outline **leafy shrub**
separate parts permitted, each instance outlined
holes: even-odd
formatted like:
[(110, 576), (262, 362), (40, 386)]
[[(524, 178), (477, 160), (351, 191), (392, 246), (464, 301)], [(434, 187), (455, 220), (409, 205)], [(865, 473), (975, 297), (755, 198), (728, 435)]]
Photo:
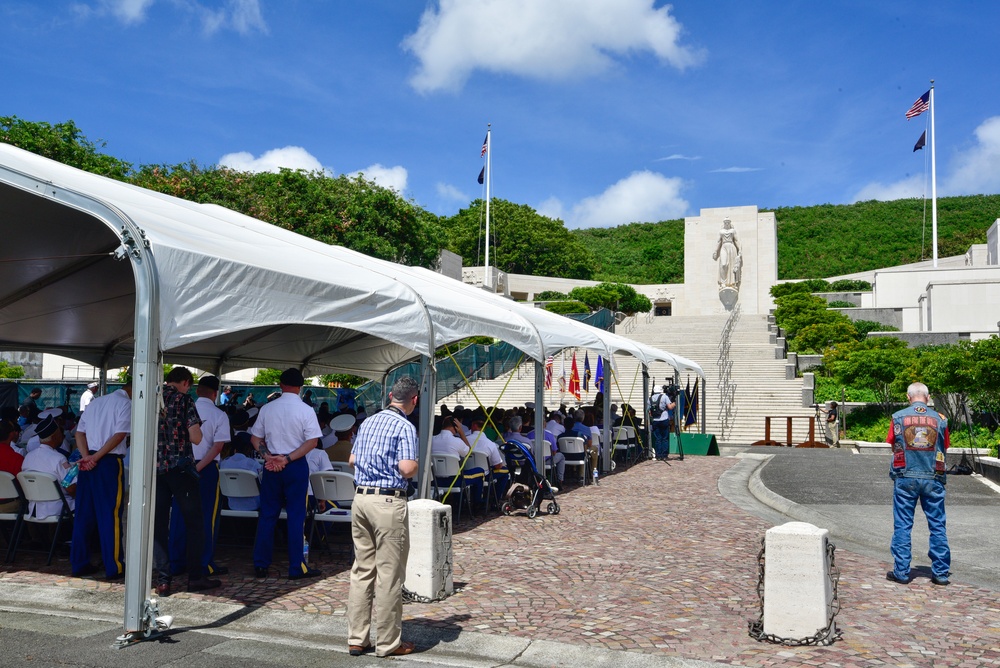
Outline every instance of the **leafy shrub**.
[(830, 291), (835, 292), (866, 292), (872, 290), (872, 286), (869, 282), (861, 280), (842, 279), (832, 282), (830, 285)]
[(858, 333), (858, 338), (862, 339), (866, 338), (868, 333), (873, 331), (882, 332), (892, 332), (899, 331), (898, 328), (873, 321), (865, 320), (858, 320), (853, 323)]
[(817, 354), (838, 343), (857, 340), (857, 332), (850, 321), (845, 316), (843, 319), (831, 322), (811, 324), (800, 329), (790, 344), (790, 348), (800, 353)]
[(874, 391), (869, 388), (852, 386), (845, 386), (835, 380), (837, 379), (816, 375), (815, 380), (816, 384), (814, 395), (814, 400), (819, 403), (834, 401), (840, 402), (844, 400), (852, 402), (874, 403), (878, 401), (878, 397)]
[(551, 312), (559, 314), (582, 313), (589, 313), (590, 310), (587, 305), (582, 302), (574, 300), (568, 300), (564, 301), (557, 301), (547, 304), (544, 308)]
[(10, 364), (5, 360), (0, 360), (0, 378), (14, 379), (17, 378), (23, 378), (25, 374), (23, 366)]
[(848, 301), (836, 300), (828, 303), (828, 307), (833, 308), (857, 308), (857, 305)]
[(569, 299), (568, 295), (564, 293), (552, 290), (546, 290), (535, 295), (535, 301), (556, 301)]
[(592, 311), (602, 307), (614, 311), (620, 311), (630, 314), (649, 311), (652, 307), (651, 301), (644, 295), (639, 294), (632, 286), (619, 283), (601, 283), (595, 286), (574, 288), (569, 294), (569, 298), (584, 302)]

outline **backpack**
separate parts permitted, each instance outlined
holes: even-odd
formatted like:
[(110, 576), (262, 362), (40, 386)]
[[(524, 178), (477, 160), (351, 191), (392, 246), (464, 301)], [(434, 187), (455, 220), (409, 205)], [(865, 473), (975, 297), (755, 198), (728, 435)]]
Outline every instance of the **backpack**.
[(661, 393), (656, 393), (651, 396), (648, 404), (647, 411), (652, 419), (658, 419), (664, 414), (664, 409), (660, 407), (662, 395)]

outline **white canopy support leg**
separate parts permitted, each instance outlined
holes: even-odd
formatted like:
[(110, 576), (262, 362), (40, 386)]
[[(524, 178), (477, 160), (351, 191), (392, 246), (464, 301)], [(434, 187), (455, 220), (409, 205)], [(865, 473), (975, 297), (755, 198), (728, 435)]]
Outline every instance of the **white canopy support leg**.
[(534, 390), (535, 400), (535, 419), (533, 427), (535, 435), (533, 450), (537, 468), (540, 472), (544, 473), (544, 464), (547, 453), (548, 443), (544, 440), (545, 418), (545, 371), (544, 364), (536, 360), (534, 364), (535, 385)]
[(419, 445), (419, 480), (418, 497), (422, 499), (431, 499), (431, 445), (436, 397), (436, 370), (429, 357), (421, 355), (421, 375), (420, 398), (418, 403), (419, 415), (419, 427), (418, 431)]

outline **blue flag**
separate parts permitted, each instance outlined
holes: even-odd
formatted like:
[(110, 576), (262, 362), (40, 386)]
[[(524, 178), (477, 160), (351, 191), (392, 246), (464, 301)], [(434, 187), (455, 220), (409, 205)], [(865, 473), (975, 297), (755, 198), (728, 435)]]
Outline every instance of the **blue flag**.
[(604, 358), (599, 356), (596, 367), (595, 382), (595, 389), (599, 392), (604, 392), (604, 382), (603, 359)]
[(584, 372), (583, 385), (583, 391), (589, 393), (589, 385), (591, 378), (591, 370), (589, 362), (589, 355), (585, 350)]

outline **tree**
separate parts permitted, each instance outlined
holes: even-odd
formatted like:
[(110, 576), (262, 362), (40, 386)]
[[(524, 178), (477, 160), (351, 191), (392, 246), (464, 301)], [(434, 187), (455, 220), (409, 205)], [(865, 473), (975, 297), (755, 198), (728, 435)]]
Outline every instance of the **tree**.
[(894, 404), (905, 399), (906, 377), (903, 373), (916, 357), (916, 352), (906, 346), (906, 342), (890, 337), (879, 337), (858, 342), (848, 342), (835, 347), (825, 356), (825, 364), (830, 368), (839, 383), (872, 389), (877, 395), (884, 412), (889, 415)]
[(8, 361), (0, 359), (0, 378), (11, 379), (23, 378), (25, 375), (24, 367), (20, 365), (11, 365)]
[(619, 283), (601, 283), (594, 286), (574, 288), (569, 294), (570, 298), (583, 302), (593, 310), (601, 308), (606, 308), (612, 311), (620, 311), (630, 314), (648, 311), (652, 308), (652, 304), (648, 297), (640, 294), (631, 286)]
[(561, 292), (550, 290), (546, 290), (535, 295), (535, 301), (552, 301), (565, 300), (569, 298), (567, 294)]
[(923, 346), (916, 349), (915, 359), (901, 376), (901, 383), (907, 385), (912, 382), (918, 381), (927, 385), (934, 403), (934, 407), (955, 425), (962, 414), (962, 406), (968, 401), (968, 391), (974, 387), (974, 375), (975, 371), (972, 355), (972, 344), (963, 341), (955, 344), (932, 346)]
[(838, 343), (857, 340), (857, 331), (848, 319), (831, 322), (811, 324), (802, 328), (789, 346), (794, 351), (807, 354), (819, 354), (829, 347)]
[(347, 374), (334, 373), (336, 374), (325, 374), (320, 376), (320, 380), (324, 385), (328, 386), (332, 383), (339, 383), (340, 387), (347, 388), (357, 388), (371, 380), (364, 377)]
[[(533, 208), (500, 199), (492, 199), (490, 208), (491, 225), (491, 264), (506, 272), (542, 276), (551, 276), (578, 279), (589, 279), (593, 274), (593, 257), (587, 248), (567, 231), (562, 222), (539, 214)], [(485, 201), (476, 199), (468, 208), (449, 218), (444, 218), (440, 221), (448, 235), (448, 249), (463, 256), (464, 266), (478, 266), (484, 261), (485, 233)]]
[(560, 300), (548, 304), (543, 308), (551, 312), (564, 315), (568, 314), (585, 313), (589, 313), (590, 309), (586, 303), (574, 300)]
[(96, 144), (87, 139), (72, 120), (52, 125), (45, 122), (34, 122), (26, 121), (15, 116), (0, 117), (0, 141), (74, 167), (120, 180), (125, 180), (132, 171), (132, 165), (111, 156), (99, 152), (97, 148), (102, 148), (107, 144), (101, 140)]
[(252, 382), (255, 385), (265, 385), (274, 386), (279, 385), (279, 380), (283, 370), (268, 368), (259, 368)]

